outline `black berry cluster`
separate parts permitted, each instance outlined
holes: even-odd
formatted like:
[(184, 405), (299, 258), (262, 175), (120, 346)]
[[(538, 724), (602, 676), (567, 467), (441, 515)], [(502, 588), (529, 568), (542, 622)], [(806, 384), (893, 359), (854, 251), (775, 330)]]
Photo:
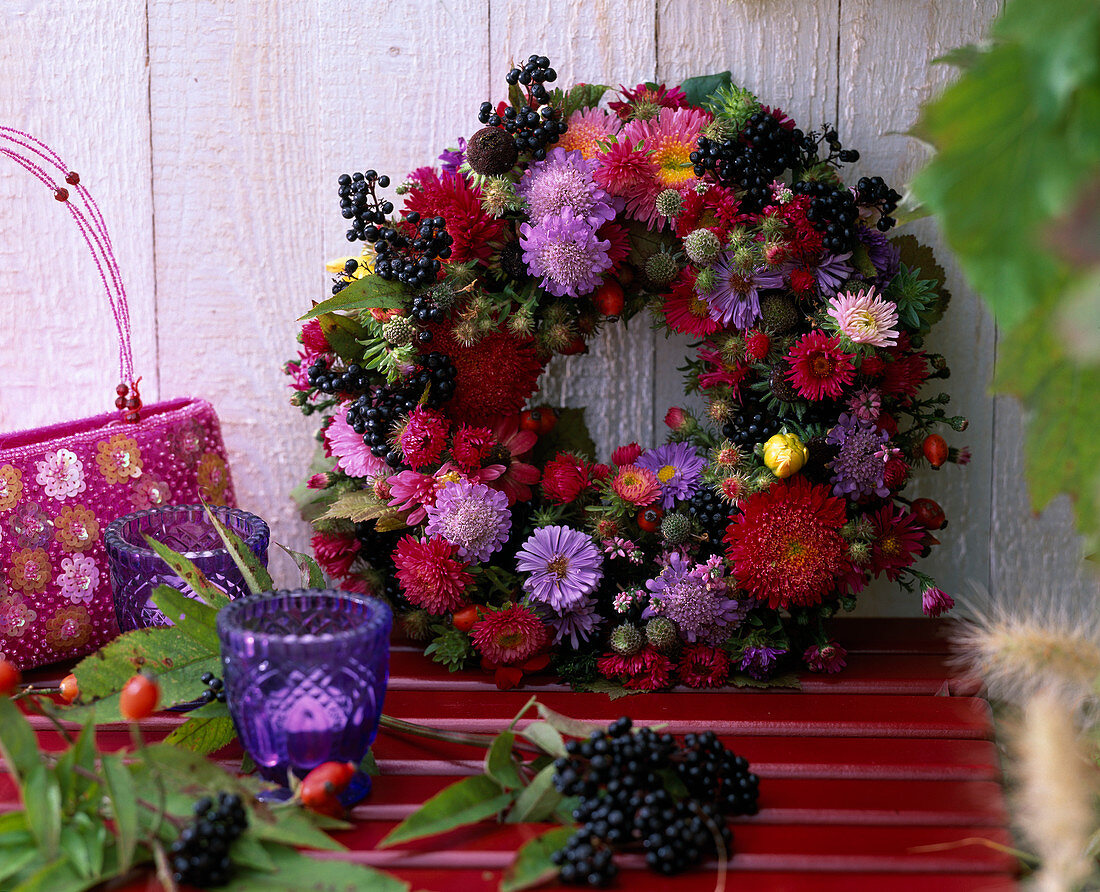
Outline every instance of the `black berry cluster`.
[(582, 826), (553, 857), (563, 882), (594, 886), (608, 885), (617, 873), (613, 852), (637, 848), (643, 849), (648, 867), (666, 875), (681, 872), (717, 850), (719, 840), (727, 856), (732, 849), (732, 835), (724, 816), (756, 813), (758, 782), (744, 759), (726, 750), (713, 732), (686, 736), (682, 742), (648, 728), (633, 730), (631, 719), (622, 716), (603, 731), (594, 732), (587, 740), (567, 743), (567, 756), (555, 761), (554, 785), (563, 795), (580, 797), (573, 816)]
[(330, 394), (344, 394), (365, 393), (371, 386), (372, 377), (369, 371), (354, 363), (341, 369), (331, 366), (325, 357), (318, 357), (307, 370), (307, 379), (310, 385), (320, 392)]
[(409, 318), (422, 323), (433, 322), (438, 323), (443, 321), (446, 317), (446, 310), (441, 307), (427, 294), (420, 294), (413, 298), (409, 313)]
[(890, 214), (895, 210), (902, 197), (898, 192), (887, 185), (881, 177), (861, 177), (857, 184), (857, 190), (859, 202), (862, 206), (876, 208), (882, 213), (876, 227), (882, 232), (886, 232), (895, 225), (896, 221)]
[(722, 549), (722, 540), (729, 522), (729, 517), (733, 510), (709, 485), (699, 486), (689, 501), (689, 509), (698, 524), (707, 536), (707, 550), (716, 553)]
[(332, 294), (336, 295), (346, 288), (351, 282), (355, 273), (358, 269), (359, 263), (354, 259), (350, 259), (346, 261), (345, 266), (342, 272), (333, 278), (332, 290)]
[(391, 225), (366, 227), (364, 238), (373, 244), (376, 254), (374, 273), (383, 279), (399, 281), (411, 287), (422, 287), (433, 283), (437, 280), (442, 261), (451, 256), (452, 237), (446, 232), (444, 217), (421, 218), (418, 212), (402, 211), (404, 222), (397, 228)]
[(802, 181), (794, 184), (792, 188), (795, 193), (810, 196), (811, 201), (806, 213), (807, 219), (823, 237), (823, 246), (827, 252), (836, 254), (851, 251), (859, 241), (857, 227), (859, 211), (851, 191), (844, 187), (820, 181)]
[(722, 430), (723, 435), (736, 445), (751, 451), (756, 444), (764, 442), (780, 430), (781, 421), (772, 414), (756, 394), (743, 393), (742, 401), (731, 419), (724, 424)]
[(508, 85), (521, 85), (526, 88), (526, 103), (519, 108), (506, 106), (499, 114), (490, 101), (482, 102), (479, 112), (479, 121), (489, 127), (502, 128), (513, 137), (518, 151), (529, 155), (536, 161), (545, 159), (547, 147), (557, 142), (568, 129), (560, 110), (550, 106), (550, 95), (544, 84), (557, 80), (557, 73), (550, 65), (550, 61), (546, 56), (531, 55), (522, 68), (512, 68), (505, 77)]
[(199, 697), (200, 701), (205, 704), (217, 701), (217, 702), (226, 703), (226, 693), (223, 680), (217, 677), (212, 673), (207, 672), (202, 675), (200, 680), (207, 688)]
[(367, 240), (366, 233), (369, 227), (384, 226), (388, 215), (392, 213), (394, 208), (392, 202), (378, 197), (376, 193), (376, 187), (387, 188), (391, 182), (388, 176), (379, 176), (375, 170), (368, 170), (365, 174), (360, 172), (339, 175), (338, 182), (342, 216), (352, 221), (351, 227), (346, 233), (347, 241)]
[(232, 879), (234, 868), (230, 855), (230, 847), (248, 826), (247, 814), (238, 795), (220, 792), (216, 800), (206, 797), (196, 803), (193, 810), (194, 816), (169, 849), (168, 858), (175, 882), (202, 888), (208, 888), (225, 885)]

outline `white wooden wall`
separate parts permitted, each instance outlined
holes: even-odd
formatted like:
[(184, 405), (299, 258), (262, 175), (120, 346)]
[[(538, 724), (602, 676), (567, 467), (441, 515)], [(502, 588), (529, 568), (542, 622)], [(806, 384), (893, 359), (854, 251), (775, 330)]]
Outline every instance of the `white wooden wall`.
[[(834, 121), (846, 143), (864, 152), (856, 173), (877, 172), (898, 185), (922, 163), (921, 147), (901, 134), (951, 71), (928, 63), (945, 49), (981, 38), (1001, 0), (401, 0), (65, 0), (0, 1), (0, 121), (35, 133), (59, 149), (98, 197), (110, 223), (130, 292), (136, 361), (147, 399), (194, 393), (212, 400), (222, 419), (241, 504), (268, 518), (278, 540), (302, 549), (307, 535), (287, 497), (310, 455), (312, 425), (289, 407), (280, 365), (294, 352), (295, 317), (327, 292), (322, 262), (347, 250), (334, 191), (338, 173), (372, 166), (399, 180), (460, 135), (472, 133), (480, 100), (501, 98), (508, 61), (537, 51), (551, 56), (563, 80), (633, 85), (643, 80), (669, 81), (722, 69), (809, 128)], [(956, 298), (933, 346), (949, 356), (956, 408), (970, 416), (971, 430), (950, 440), (973, 449), (974, 463), (921, 476), (913, 491), (940, 499), (952, 520), (943, 546), (928, 563), (948, 591), (1095, 587), (1077, 571), (1077, 548), (1064, 503), (1039, 520), (1030, 515), (1021, 476), (1019, 417), (1014, 405), (987, 396), (996, 342), (994, 326), (941, 251)], [(47, 193), (12, 166), (0, 166), (0, 430), (21, 429), (107, 409), (115, 383), (113, 331), (93, 269), (66, 217)], [(678, 373), (686, 344), (656, 336), (640, 321), (608, 332), (587, 357), (561, 361), (544, 385), (551, 402), (599, 407), (589, 419), (604, 454), (619, 441), (659, 442), (665, 408), (681, 401)], [(918, 613), (917, 603), (878, 585), (863, 600), (863, 612)], [(912, 228), (921, 239), (940, 244), (931, 223)]]

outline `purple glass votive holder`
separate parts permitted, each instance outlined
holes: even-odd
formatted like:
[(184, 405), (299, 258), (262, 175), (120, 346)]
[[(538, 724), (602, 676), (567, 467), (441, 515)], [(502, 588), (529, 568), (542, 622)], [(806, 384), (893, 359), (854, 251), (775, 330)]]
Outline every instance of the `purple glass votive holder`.
[[(117, 519), (109, 524), (104, 535), (116, 616), (120, 630), (124, 632), (145, 627), (171, 625), (169, 621), (153, 603), (150, 597), (158, 586), (167, 585), (178, 589), (189, 597), (194, 597), (193, 592), (148, 545), (143, 536), (148, 535), (191, 560), (211, 582), (220, 588), (232, 599), (250, 593), (241, 573), (200, 504), (185, 506), (167, 506), (133, 513)], [(238, 534), (265, 567), (268, 559), (269, 527), (259, 516), (235, 508), (211, 507), (219, 521)]]
[[(318, 765), (328, 761), (361, 763), (377, 733), (389, 672), (389, 640), (393, 622), (391, 609), (384, 601), (364, 595), (333, 590), (304, 589), (266, 593), (239, 599), (219, 611), (217, 621), (228, 706), (242, 744), (264, 778), (287, 787), (289, 770), (301, 778)], [(349, 806), (369, 793), (370, 778), (360, 771), (342, 800)]]

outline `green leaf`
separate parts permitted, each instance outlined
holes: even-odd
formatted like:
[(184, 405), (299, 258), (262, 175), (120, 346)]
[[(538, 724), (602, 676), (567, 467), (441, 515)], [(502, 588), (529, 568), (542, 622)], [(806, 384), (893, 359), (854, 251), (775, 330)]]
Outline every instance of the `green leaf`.
[(553, 786), (554, 766), (550, 764), (541, 769), (527, 786), (520, 791), (513, 806), (509, 811), (506, 820), (509, 823), (539, 822), (549, 820), (563, 797)]
[(98, 877), (99, 871), (96, 867), (96, 862), (103, 859), (93, 857), (93, 849), (98, 846), (102, 849), (102, 843), (98, 837), (97, 832), (102, 825), (98, 823), (93, 824), (92, 819), (86, 812), (78, 812), (61, 828), (60, 847), (78, 875), (83, 878)]
[(553, 878), (560, 869), (550, 860), (553, 853), (563, 848), (574, 831), (573, 827), (556, 827), (527, 842), (519, 849), (513, 862), (504, 873), (500, 887), (501, 892), (514, 892), (541, 884)]
[(792, 672), (762, 680), (753, 678), (747, 675), (739, 673), (731, 676), (730, 680), (735, 687), (763, 689), (778, 688), (802, 689), (796, 674)]
[(699, 106), (703, 105), (706, 99), (720, 88), (732, 84), (731, 72), (727, 70), (716, 74), (692, 77), (682, 82), (681, 87), (687, 98), (687, 102), (691, 105)]
[(12, 892), (81, 892), (103, 882), (104, 876), (85, 877), (80, 875), (67, 859), (58, 859), (40, 869), (13, 889)]
[(357, 523), (379, 518), (386, 514), (395, 513), (393, 509), (379, 499), (371, 490), (361, 490), (345, 494), (332, 503), (320, 519), (346, 519)]
[(110, 802), (118, 848), (118, 858), (121, 871), (128, 870), (132, 863), (137, 841), (138, 826), (137, 809), (137, 791), (131, 771), (124, 763), (121, 754), (104, 754), (101, 759), (102, 772), (107, 796)]
[(575, 111), (596, 106), (610, 87), (598, 84), (578, 84), (570, 89), (564, 96), (562, 111), (566, 119)]
[(334, 312), (345, 312), (354, 310), (383, 309), (395, 309), (403, 307), (411, 298), (403, 284), (395, 280), (386, 280), (372, 274), (355, 280), (333, 297), (315, 306), (298, 320), (303, 321)]
[[(317, 827), (311, 817), (298, 809), (284, 809), (271, 811), (271, 816), (266, 818), (257, 814), (250, 824), (249, 832), (257, 839), (268, 842), (317, 850), (340, 851), (346, 848)], [(349, 825), (343, 822), (342, 827), (349, 827)]]
[(245, 833), (234, 842), (231, 853), (234, 864), (241, 868), (246, 868), (266, 873), (276, 871), (276, 862), (263, 844), (251, 834)]
[(29, 771), (22, 785), (22, 795), (29, 828), (35, 838), (38, 847), (46, 857), (52, 859), (58, 855), (62, 820), (62, 800), (59, 781), (55, 774), (47, 769), (46, 765), (40, 762)]
[(14, 876), (22, 871), (41, 855), (33, 845), (29, 845), (21, 851), (5, 852), (0, 855), (0, 883)]
[(593, 731), (602, 730), (600, 726), (565, 716), (559, 713), (542, 703), (537, 703), (536, 707), (541, 718), (547, 722), (554, 729), (567, 736), (583, 738), (588, 737)]
[(192, 561), (146, 534), (144, 538), (149, 545), (171, 568), (202, 602), (216, 610), (227, 605), (230, 600), (224, 591), (213, 585), (204, 574)]
[(203, 754), (211, 754), (223, 748), (236, 739), (236, 732), (232, 719), (228, 716), (206, 716), (192, 715), (182, 724), (173, 729), (164, 742)]
[(566, 756), (565, 743), (559, 730), (546, 721), (536, 721), (529, 723), (519, 734), (523, 737), (540, 748), (542, 751), (555, 758)]
[(348, 363), (354, 363), (363, 357), (364, 349), (359, 342), (367, 336), (367, 329), (358, 322), (347, 316), (334, 313), (327, 313), (317, 317), (323, 332), (328, 342), (335, 352)]
[(575, 685), (575, 690), (594, 693), (603, 693), (608, 694), (609, 700), (613, 701), (625, 697), (642, 693), (641, 691), (627, 689), (621, 683), (604, 678), (597, 678), (592, 681)]
[(513, 731), (503, 731), (495, 737), (486, 754), (484, 762), (485, 766), (485, 773), (503, 788), (508, 789), (516, 789), (523, 786), (523, 781), (519, 773), (513, 751), (515, 736)]
[(87, 721), (82, 728), (75, 742), (59, 756), (55, 766), (55, 773), (59, 780), (63, 805), (68, 814), (75, 811), (79, 800), (95, 782), (77, 773), (72, 769), (77, 765), (89, 772), (94, 771), (96, 754), (94, 725)]
[(23, 786), (28, 776), (36, 769), (42, 766), (42, 760), (35, 734), (23, 713), (9, 697), (0, 697), (0, 754), (8, 771), (17, 785)]
[(161, 585), (154, 590), (151, 599), (156, 606), (173, 624), (177, 630), (214, 653), (220, 648), (216, 630), (216, 611), (201, 602), (188, 597), (178, 590), (166, 585)]
[[(323, 860), (312, 858), (289, 847), (280, 846), (268, 848), (272, 868), (268, 871), (249, 867), (240, 870), (229, 884), (220, 888), (227, 892), (312, 892), (317, 889), (326, 892), (407, 892), (410, 886), (390, 874), (361, 865), (339, 860)], [(233, 848), (235, 861), (240, 841)]]
[(513, 800), (513, 794), (503, 791), (495, 781), (483, 774), (466, 778), (446, 788), (431, 798), (396, 827), (378, 844), (379, 849), (437, 834), (496, 815)]
[[(135, 630), (125, 633), (81, 661), (73, 670), (77, 678), (82, 700), (87, 701), (117, 693), (136, 672), (143, 671), (158, 676), (181, 667), (185, 669), (200, 661), (206, 660), (218, 653), (201, 645), (171, 626)], [(194, 683), (184, 700), (193, 699), (204, 687), (199, 680), (200, 672), (194, 675)], [(174, 703), (162, 686), (161, 699), (166, 706)], [(77, 707), (63, 712), (66, 719), (79, 712)]]
[(302, 575), (303, 586), (311, 588), (325, 588), (327, 584), (324, 574), (316, 560), (311, 556), (288, 548), (280, 544), (279, 547), (294, 560)]
[(366, 754), (361, 761), (359, 765), (359, 770), (372, 777), (380, 775), (380, 770), (372, 750), (368, 750)]
[(206, 504), (205, 508), (207, 515), (233, 560), (242, 574), (246, 583), (253, 594), (270, 591), (274, 588), (272, 579), (266, 568), (237, 533), (220, 520), (210, 506)]

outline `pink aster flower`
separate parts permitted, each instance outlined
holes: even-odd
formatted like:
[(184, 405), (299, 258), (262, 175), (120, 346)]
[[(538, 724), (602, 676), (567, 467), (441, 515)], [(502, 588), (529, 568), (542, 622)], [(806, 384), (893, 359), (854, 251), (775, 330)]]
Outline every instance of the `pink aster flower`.
[(609, 202), (611, 196), (592, 180), (596, 162), (586, 160), (580, 151), (567, 151), (559, 146), (549, 152), (544, 160), (533, 163), (517, 185), (516, 192), (527, 200), (530, 223), (537, 224), (546, 218), (560, 215), (564, 209), (570, 208), (577, 220), (585, 220), (593, 230), (615, 218), (615, 212)]
[(644, 193), (628, 201), (627, 211), (636, 219), (647, 223), (648, 228), (653, 229), (665, 222), (665, 218), (659, 215), (654, 202), (658, 193), (667, 188), (686, 188), (695, 185), (694, 165), (689, 156), (695, 150), (700, 132), (712, 118), (708, 113), (696, 108), (662, 108), (658, 116), (647, 121), (636, 120), (625, 124), (622, 135), (623, 141), (633, 146), (641, 144), (657, 167), (656, 173)]
[(504, 463), (504, 472), (490, 484), (494, 488), (504, 492), (508, 499), (509, 507), (519, 501), (529, 501), (532, 497), (532, 491), (530, 487), (538, 483), (541, 475), (537, 467), (521, 460), (529, 453), (537, 441), (537, 434), (520, 429), (518, 415), (511, 415), (497, 421), (492, 427), (492, 431), (498, 442), (502, 460), (507, 452), (508, 461)]
[(599, 165), (593, 176), (594, 180), (612, 196), (626, 199), (637, 198), (641, 199), (652, 192), (652, 184), (656, 179), (658, 172), (658, 165), (644, 151), (625, 141), (619, 141), (598, 157)]
[(418, 540), (412, 536), (405, 536), (398, 542), (393, 555), (397, 578), (407, 598), (411, 603), (438, 616), (458, 609), (466, 603), (465, 592), (473, 580), (466, 570), (467, 564), (456, 559), (456, 546), (439, 537)]
[(361, 546), (360, 541), (354, 537), (321, 532), (317, 532), (312, 536), (311, 543), (317, 561), (328, 576), (339, 579), (347, 575), (356, 557)]
[(603, 145), (611, 141), (621, 131), (622, 123), (617, 117), (598, 107), (591, 107), (574, 111), (567, 120), (568, 129), (556, 145), (562, 149), (579, 151), (585, 159), (595, 159), (603, 149)]
[(438, 492), (434, 504), (426, 507), (428, 521), (425, 531), (430, 536), (439, 536), (456, 546), (459, 556), (468, 560), (482, 562), (499, 550), (508, 537), (511, 525), (511, 516), (506, 495), (483, 484), (448, 480)]
[(441, 412), (418, 405), (408, 416), (408, 420), (400, 437), (400, 445), (406, 463), (415, 469), (438, 464), (442, 456), (450, 429), (450, 422)]
[(629, 89), (620, 84), (619, 91), (625, 101), (613, 101), (609, 103), (611, 110), (624, 120), (630, 117), (633, 104), (641, 102), (649, 103), (664, 108), (682, 108), (688, 105), (686, 94), (679, 86), (669, 88), (664, 84), (653, 86), (644, 83), (638, 85), (633, 89)]
[(428, 506), (435, 503), (438, 481), (434, 476), (407, 469), (389, 478), (390, 493), (389, 506), (394, 507), (403, 512), (408, 512), (406, 522), (411, 526), (416, 526), (426, 519)]
[(613, 452), (612, 459), (613, 464), (619, 467), (624, 467), (633, 464), (638, 457), (643, 451), (642, 447), (636, 442), (619, 447)]
[(661, 486), (654, 472), (650, 470), (632, 464), (621, 468), (610, 484), (612, 491), (623, 500), (638, 507), (644, 507), (650, 505), (661, 496)]
[(728, 679), (730, 664), (729, 656), (724, 650), (701, 643), (698, 643), (684, 648), (680, 656), (677, 672), (682, 682), (689, 687), (698, 688), (711, 688), (723, 686)]
[(535, 226), (524, 222), (520, 227), (520, 243), (523, 249), (523, 258), (532, 276), (542, 278), (539, 286), (557, 296), (575, 297), (592, 292), (600, 283), (602, 274), (611, 267), (612, 261), (608, 253), (610, 242), (598, 238), (594, 229), (585, 219), (576, 217), (571, 207), (566, 207), (558, 214), (546, 216)]
[(854, 343), (880, 347), (896, 345), (899, 334), (897, 327), (899, 318), (896, 305), (880, 297), (873, 289), (839, 293), (828, 302), (827, 314), (834, 320), (839, 331)]
[(337, 466), (353, 477), (373, 478), (389, 470), (384, 460), (373, 455), (370, 449), (365, 443), (362, 435), (355, 432), (346, 420), (348, 406), (344, 404), (334, 416), (324, 432), (324, 439), (331, 454), (337, 456)]
[(854, 417), (861, 421), (876, 423), (881, 413), (882, 401), (881, 394), (874, 388), (864, 387), (852, 395), (847, 402), (847, 407)]
[(835, 641), (831, 641), (822, 646), (812, 645), (804, 652), (803, 659), (810, 671), (816, 672), (835, 673), (841, 671), (846, 665), (847, 650)]
[(922, 591), (922, 610), (927, 616), (935, 618), (952, 609), (955, 605), (954, 599), (936, 586), (930, 586)]
[(475, 646), (485, 659), (496, 664), (514, 664), (524, 662), (546, 646), (550, 637), (548, 628), (533, 611), (521, 605), (515, 605), (507, 609), (485, 612), (482, 619), (473, 625), (469, 634)]
[(788, 354), (787, 360), (791, 368), (787, 376), (801, 396), (810, 400), (820, 400), (827, 397), (835, 399), (841, 395), (843, 388), (853, 382), (855, 374), (851, 356), (839, 349), (839, 339), (815, 329), (803, 337)]

